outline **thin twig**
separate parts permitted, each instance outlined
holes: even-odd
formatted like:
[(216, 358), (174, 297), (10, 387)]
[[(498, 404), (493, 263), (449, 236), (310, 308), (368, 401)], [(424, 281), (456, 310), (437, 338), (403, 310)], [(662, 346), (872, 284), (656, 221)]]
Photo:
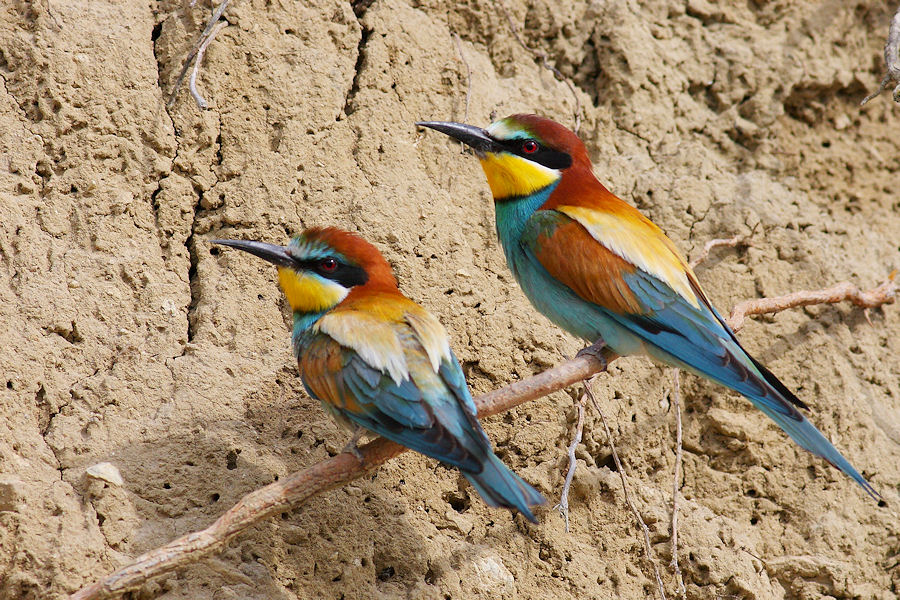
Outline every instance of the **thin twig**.
[[(583, 393), (577, 404), (577, 420), (573, 430), (573, 435), (572, 440), (567, 449), (568, 461), (568, 468), (559, 502), (555, 507), (563, 517), (565, 521), (565, 530), (568, 534), (570, 529), (568, 496), (576, 469), (576, 457), (575, 453), (578, 445), (583, 440), (584, 414), (587, 395)], [(585, 388), (589, 383), (585, 381)]]
[[(161, 547), (137, 557), (134, 561), (99, 581), (84, 588), (71, 596), (71, 600), (88, 600), (111, 597), (139, 587), (152, 579), (198, 561), (221, 549), (233, 538), (255, 524), (269, 517), (302, 504), (314, 496), (363, 476), (391, 458), (405, 451), (403, 447), (380, 438), (360, 448), (363, 461), (344, 453), (316, 464), (248, 494), (206, 529), (187, 534)], [(480, 417), (489, 416), (541, 397), (603, 372), (603, 363), (585, 353), (535, 376), (475, 398)], [(861, 306), (872, 307), (893, 302), (898, 290), (892, 279), (896, 272), (891, 274), (890, 285), (884, 284), (874, 290), (858, 294), (867, 300)], [(607, 350), (604, 354), (607, 364), (617, 357)], [(744, 309), (743, 316), (757, 313)]]
[(680, 400), (680, 370), (676, 368), (673, 372), (674, 383), (672, 400), (676, 426), (676, 453), (674, 470), (672, 498), (671, 535), (671, 547), (672, 559), (670, 563), (674, 570), (677, 587), (677, 592), (682, 598), (686, 598), (686, 590), (678, 559), (678, 499), (681, 475), (683, 445), (682, 422)]
[(626, 502), (631, 510), (642, 531), (646, 555), (653, 567), (660, 600), (667, 600), (660, 572), (650, 541), (649, 530), (642, 518), (631, 497), (626, 479), (626, 471), (618, 456), (611, 433), (604, 414), (594, 396), (589, 385), (586, 385), (585, 390), (601, 420), (622, 485)]
[(542, 51), (533, 49), (526, 44), (520, 36), (517, 26), (515, 25), (505, 4), (502, 0), (496, 0), (509, 25), (511, 32), (521, 47), (533, 57), (539, 60), (544, 68), (550, 71), (555, 75), (557, 79), (565, 83), (572, 93), (575, 102), (574, 121), (574, 126), (573, 130), (577, 134), (581, 124), (581, 119), (582, 107), (574, 84), (559, 71), (556, 67), (549, 63), (548, 57), (546, 53)]
[[(214, 35), (213, 30), (230, 2), (230, 0), (223, 0), (213, 13), (208, 21), (206, 26), (195, 43), (192, 50), (186, 58), (181, 71), (167, 102), (167, 107), (171, 107), (175, 103), (176, 96), (190, 67), (192, 62), (201, 50), (202, 46), (205, 50), (205, 44), (209, 35)], [(205, 109), (205, 106), (200, 107)]]
[(725, 239), (714, 239), (707, 242), (699, 255), (693, 260), (690, 263), (691, 268), (695, 268), (707, 260), (711, 251), (720, 247), (736, 247), (740, 246), (745, 247), (752, 246), (751, 238), (757, 228), (755, 226), (748, 235), (737, 235), (731, 238)]
[(223, 21), (218, 21), (210, 33), (205, 39), (198, 49), (189, 81), (189, 90), (199, 108), (204, 109), (208, 109), (208, 104), (196, 88), (196, 80), (199, 70), (206, 48), (212, 41), (218, 32), (228, 24)]
[(459, 36), (455, 31), (452, 35), (456, 45), (460, 58), (466, 69), (467, 77), (465, 104), (465, 108), (463, 122), (467, 124), (469, 111), (472, 74), (470, 66), (466, 59), (462, 49), (461, 41)]
[(900, 103), (900, 5), (892, 18), (886, 43), (884, 49), (884, 57), (886, 65), (886, 72), (878, 88), (861, 101), (860, 106), (863, 106), (871, 100), (881, 94), (887, 87), (891, 81), (895, 81), (899, 83), (894, 89), (892, 96), (894, 101)]
[[(887, 87), (891, 80), (890, 74), (886, 73), (877, 88), (863, 99), (860, 103), (860, 107), (865, 106), (868, 102), (881, 94)], [(895, 101), (898, 96), (898, 89), (900, 89), (900, 84), (894, 91)]]
[(849, 282), (842, 282), (830, 288), (812, 291), (800, 291), (778, 297), (747, 300), (736, 305), (726, 321), (734, 331), (739, 331), (743, 326), (747, 316), (781, 312), (791, 308), (822, 304), (830, 304), (846, 301), (865, 309), (875, 308), (895, 302), (900, 288), (895, 280), (897, 273), (896, 269), (888, 277), (886, 281), (874, 289), (863, 292), (855, 285)]

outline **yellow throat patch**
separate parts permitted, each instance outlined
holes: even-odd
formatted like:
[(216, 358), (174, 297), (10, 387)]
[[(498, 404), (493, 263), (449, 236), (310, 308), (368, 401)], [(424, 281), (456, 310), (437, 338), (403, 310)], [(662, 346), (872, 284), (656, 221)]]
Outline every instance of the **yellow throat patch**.
[(507, 152), (494, 153), (488, 152), (480, 161), (495, 200), (500, 200), (512, 197), (525, 197), (557, 181), (561, 175), (558, 170), (552, 169)]
[(300, 274), (288, 268), (280, 267), (278, 270), (279, 284), (285, 295), (293, 311), (304, 313), (325, 311), (335, 306), (343, 300), (350, 291), (338, 283), (309, 274)]

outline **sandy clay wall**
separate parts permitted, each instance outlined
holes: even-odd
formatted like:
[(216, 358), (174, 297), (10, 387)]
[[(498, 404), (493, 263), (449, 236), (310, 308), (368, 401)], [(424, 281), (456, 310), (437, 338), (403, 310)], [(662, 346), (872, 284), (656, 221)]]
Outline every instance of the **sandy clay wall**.
[[(858, 102), (882, 77), (881, 51), (893, 6), (874, 0), (708, 2), (704, 0), (506, 0), (506, 9), (527, 43), (561, 71), (562, 82), (517, 43), (500, 4), (488, 1), (386, 0), (234, 0), (225, 12), (226, 25), (209, 47), (197, 82), (210, 107), (201, 111), (184, 88), (170, 109), (165, 105), (183, 61), (212, 10), (207, 2), (5, 1), (0, 13), (0, 599), (60, 598), (160, 544), (208, 524), (245, 493), (339, 451), (347, 437), (301, 389), (289, 347), (289, 318), (271, 267), (239, 252), (210, 253), (212, 236), (282, 241), (307, 225), (336, 225), (361, 232), (387, 255), (406, 293), (441, 317), (476, 394), (561, 363), (581, 345), (534, 311), (514, 283), (496, 240), (489, 192), (476, 160), (440, 134), (416, 131), (416, 119), (465, 119), (480, 126), (512, 112), (537, 111), (571, 125), (576, 107), (598, 177), (654, 220), (687, 252), (695, 255), (708, 239), (752, 233), (752, 247), (720, 250), (697, 273), (723, 312), (740, 300), (850, 280), (870, 288), (900, 265), (900, 108), (885, 95), (860, 110)], [(900, 587), (900, 311), (893, 305), (868, 314), (843, 304), (792, 311), (748, 323), (741, 340), (812, 407), (811, 417), (885, 497), (880, 507), (843, 475), (799, 449), (742, 397), (684, 375), (684, 472), (680, 487), (680, 555), (687, 598), (896, 598)], [(656, 590), (639, 531), (627, 507), (599, 418), (589, 409), (572, 495), (571, 533), (556, 512), (542, 508), (537, 527), (485, 506), (455, 472), (410, 452), (359, 481), (250, 529), (219, 555), (145, 585), (133, 598), (430, 598), (647, 598)], [(675, 594), (669, 528), (674, 449), (671, 372), (638, 357), (618, 361), (597, 386), (669, 594)], [(560, 392), (484, 422), (502, 458), (553, 500), (560, 492), (574, 413), (572, 394)], [(104, 461), (119, 469), (121, 484), (87, 476), (86, 469)], [(453, 33), (472, 72), (467, 113), (467, 75)]]

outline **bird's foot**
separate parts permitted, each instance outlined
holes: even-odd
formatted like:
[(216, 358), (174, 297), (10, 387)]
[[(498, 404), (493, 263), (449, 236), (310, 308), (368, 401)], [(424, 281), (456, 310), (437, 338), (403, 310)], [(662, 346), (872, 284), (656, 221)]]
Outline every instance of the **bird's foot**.
[(354, 431), (350, 439), (342, 450), (342, 453), (347, 453), (351, 454), (361, 463), (365, 460), (358, 447), (358, 442), (366, 430), (363, 427), (357, 426)]
[(589, 346), (582, 349), (576, 354), (576, 358), (581, 356), (588, 355), (600, 362), (603, 370), (607, 370), (608, 362), (603, 352), (607, 345), (603, 339), (600, 338)]

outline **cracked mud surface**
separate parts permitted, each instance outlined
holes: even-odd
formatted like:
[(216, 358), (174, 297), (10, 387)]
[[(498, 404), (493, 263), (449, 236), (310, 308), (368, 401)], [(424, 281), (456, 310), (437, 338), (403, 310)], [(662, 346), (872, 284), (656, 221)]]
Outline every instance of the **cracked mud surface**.
[[(574, 354), (579, 345), (534, 312), (513, 282), (497, 245), (487, 187), (476, 161), (442, 136), (415, 131), (416, 119), (463, 119), (467, 75), (450, 34), (457, 31), (473, 74), (469, 122), (486, 125), (492, 116), (533, 110), (572, 124), (572, 92), (522, 51), (494, 3), (380, 0), (353, 3), (235, 1), (205, 59), (198, 83), (212, 109), (200, 112), (183, 89), (171, 110), (164, 106), (187, 52), (211, 10), (184, 2), (121, 3), (7, 2), (0, 17), (0, 259), (0, 598), (59, 598), (172, 538), (207, 525), (241, 495), (340, 450), (347, 437), (302, 391), (289, 350), (288, 317), (271, 268), (254, 258), (210, 248), (211, 236), (281, 241), (307, 225), (337, 225), (362, 232), (388, 256), (405, 292), (442, 318), (475, 393), (533, 374)], [(736, 8), (703, 1), (550, 2), (506, 2), (525, 39), (573, 82), (585, 111), (581, 130), (602, 181), (661, 225), (687, 253), (697, 253), (708, 239), (755, 231), (750, 249), (718, 251), (697, 273), (720, 309), (750, 297), (821, 287), (846, 279), (868, 288), (900, 265), (899, 108), (881, 97), (860, 110), (856, 104), (879, 80), (889, 9), (875, 1), (757, 2)], [(792, 311), (751, 323), (740, 335), (748, 347), (812, 407), (812, 419), (885, 496), (880, 508), (838, 472), (798, 449), (744, 399), (689, 376), (682, 377), (685, 431), (680, 533), (681, 561), (689, 598), (894, 598), (900, 590), (900, 311), (894, 306), (870, 314), (842, 305)], [(549, 508), (537, 527), (485, 507), (454, 472), (418, 455), (404, 455), (373, 475), (254, 528), (218, 556), (144, 587), (139, 598), (646, 598), (654, 592), (649, 568), (596, 415), (589, 411), (572, 496), (572, 534)], [(670, 373), (640, 357), (618, 361), (598, 386), (670, 594), (673, 590), (668, 531), (674, 439)], [(559, 497), (573, 412), (570, 395), (558, 393), (485, 422), (501, 457), (551, 499)], [(116, 465), (125, 483), (120, 486), (89, 478), (84, 470), (102, 461)]]

